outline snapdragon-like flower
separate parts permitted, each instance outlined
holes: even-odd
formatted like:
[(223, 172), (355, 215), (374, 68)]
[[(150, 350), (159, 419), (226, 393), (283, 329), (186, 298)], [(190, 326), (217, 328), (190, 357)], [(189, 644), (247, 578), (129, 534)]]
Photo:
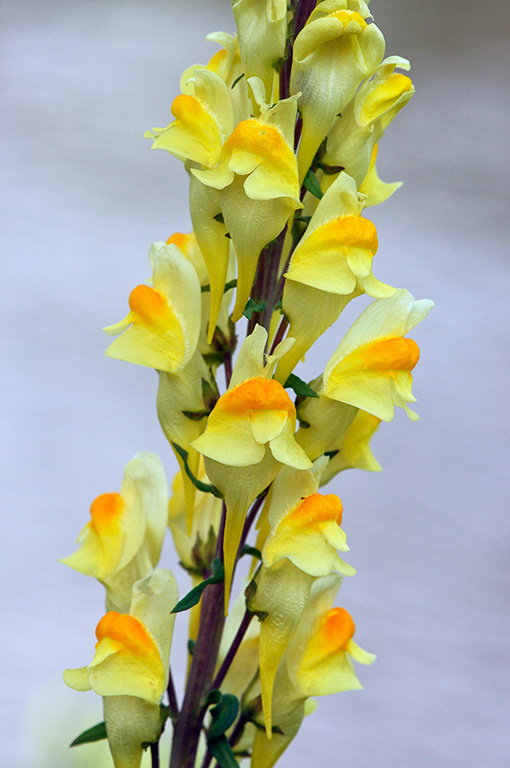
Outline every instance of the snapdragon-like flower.
[(152, 575), (135, 583), (129, 613), (108, 612), (101, 620), (96, 629), (97, 640), (94, 658), (88, 666), (78, 669), (67, 669), (64, 673), (64, 681), (70, 687), (80, 691), (93, 690), (103, 697), (104, 714), (108, 739), (115, 768), (139, 768), (142, 755), (142, 743), (156, 741), (161, 733), (162, 723), (159, 704), (168, 682), (169, 656), (175, 616), (171, 611), (178, 599), (177, 586), (172, 573), (167, 570), (156, 570)]
[(375, 660), (375, 656), (363, 650), (353, 640), (355, 625), (349, 613), (344, 608), (331, 608), (341, 580), (337, 574), (318, 578), (311, 587), (309, 599), (298, 624), (290, 639), (275, 680), (273, 704), (273, 720), (281, 733), (268, 733), (261, 729), (255, 735), (251, 764), (253, 768), (271, 768), (297, 733), (304, 717), (306, 701), (309, 696), (318, 696), (362, 688), (355, 673), (351, 659), (363, 664), (370, 664)]
[(263, 83), (267, 100), (272, 102), (275, 77), (277, 76), (276, 67), (285, 54), (287, 27), (287, 0), (233, 0), (232, 6), (240, 43), (240, 50), (243, 67), (247, 79), (255, 75), (260, 78)]
[[(373, 223), (361, 215), (364, 205), (363, 197), (359, 195), (354, 180), (342, 172), (329, 188), (321, 200), (310, 221), (308, 228), (294, 251), (285, 275), (286, 279), (282, 302), (283, 311), (290, 322), (289, 335), (295, 338), (296, 342), (279, 364), (276, 374), (277, 380), (285, 382), (297, 363), (317, 339), (337, 318), (350, 300), (364, 292), (375, 298), (391, 296), (395, 289), (377, 280), (372, 273), (372, 261), (378, 247), (377, 231)], [(311, 305), (315, 308), (313, 314), (308, 310)]]
[(389, 299), (378, 299), (367, 308), (353, 325), (327, 364), (325, 369), (321, 393), (332, 399), (355, 406), (385, 421), (392, 421), (395, 405), (404, 408), (411, 419), (416, 420), (418, 416), (408, 408), (407, 403), (416, 401), (411, 391), (412, 371), (419, 359), (419, 347), (412, 339), (404, 338), (405, 334), (416, 326), (435, 304), (429, 300), (414, 301), (413, 296), (406, 290), (398, 290)]
[(129, 298), (130, 312), (121, 322), (103, 329), (109, 335), (120, 335), (105, 351), (108, 356), (149, 367), (172, 374), (181, 370), (190, 360), (196, 349), (200, 328), (200, 312), (196, 310), (200, 305), (200, 284), (195, 268), (175, 244), (154, 243), (149, 252), (149, 259), (153, 272), (152, 286), (140, 285), (133, 289)]
[(317, 493), (321, 473), (327, 463), (327, 457), (321, 457), (310, 470), (300, 471), (286, 467), (282, 468), (273, 485), (268, 512), (270, 531), (262, 551), (262, 567), (255, 578), (256, 592), (249, 601), (250, 609), (264, 616), (260, 630), (260, 673), (263, 711), (267, 732), (271, 733), (272, 722), (271, 711), (274, 678), (280, 661), (300, 617), (315, 579), (336, 571), (346, 575), (353, 575), (355, 570), (338, 557), (337, 550), (348, 551), (345, 535), (341, 528), (342, 506), (340, 499), (332, 494), (327, 496)]
[(120, 493), (107, 493), (95, 498), (90, 510), (91, 521), (82, 529), (77, 541), (82, 545), (75, 553), (60, 560), (65, 564), (87, 575), (95, 577), (106, 587), (106, 607), (124, 612), (130, 608), (132, 584), (147, 575), (159, 562), (167, 521), (168, 487), (161, 461), (156, 454), (143, 452), (136, 455), (126, 467)]
[[(233, 243), (238, 263), (238, 277), (236, 301), (232, 315), (234, 323), (240, 319), (250, 294), (260, 252), (272, 240), (278, 236), (294, 211), (302, 206), (299, 197), (299, 185), (296, 158), (293, 150), (297, 103), (297, 95), (284, 99), (271, 106), (266, 103), (262, 84), (258, 77), (251, 77), (249, 83), (255, 100), (259, 107), (260, 116), (250, 118), (239, 123), (224, 144), (219, 164), (213, 169), (191, 169), (191, 173), (204, 185), (220, 191), (219, 200), (222, 218)], [(197, 193), (192, 194), (192, 200)]]
[(153, 139), (152, 149), (163, 149), (183, 160), (190, 160), (206, 167), (213, 167), (219, 162), (223, 143), (233, 128), (233, 112), (231, 96), (225, 82), (214, 72), (205, 68), (193, 68), (192, 77), (182, 84), (184, 92), (174, 99), (171, 110), (176, 119), (165, 128), (156, 128), (145, 133), (145, 137)]
[(340, 166), (353, 177), (359, 189), (367, 175), (375, 145), (379, 141), (388, 125), (411, 98), (415, 91), (412, 81), (407, 75), (395, 72), (396, 67), (407, 71), (411, 68), (408, 61), (398, 56), (393, 56), (385, 59), (362, 84), (349, 104), (336, 119), (328, 135), (326, 151), (320, 161), (327, 166)]
[(300, 180), (303, 180), (321, 143), (331, 128), (335, 118), (348, 104), (362, 80), (379, 64), (383, 57), (385, 44), (383, 35), (375, 24), (366, 24), (370, 14), (367, 4), (361, 0), (324, 0), (318, 4), (294, 42), (290, 89), (292, 94), (300, 92), (299, 109), (303, 119), (303, 126), (298, 158)]
[(293, 403), (281, 384), (271, 378), (276, 362), (293, 342), (285, 341), (264, 364), (264, 350), (268, 333), (260, 326), (256, 326), (252, 334), (245, 340), (239, 353), (228, 390), (219, 399), (210, 415), (204, 433), (193, 442), (193, 447), (204, 455), (205, 469), (212, 482), (224, 495), (227, 508), (224, 546), (227, 596), (230, 586), (230, 579), (245, 516), (250, 504), (272, 481), (283, 464), (300, 469), (307, 469), (312, 465), (305, 453), (295, 440), (296, 411)]

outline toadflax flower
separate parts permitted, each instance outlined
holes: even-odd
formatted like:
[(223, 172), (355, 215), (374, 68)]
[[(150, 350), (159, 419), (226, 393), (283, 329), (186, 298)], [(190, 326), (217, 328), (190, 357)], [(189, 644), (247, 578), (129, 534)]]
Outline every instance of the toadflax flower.
[(174, 244), (155, 243), (150, 248), (149, 259), (153, 272), (152, 286), (140, 285), (133, 289), (129, 298), (130, 311), (123, 321), (103, 329), (109, 335), (120, 335), (106, 351), (107, 356), (150, 367), (173, 374), (182, 369), (191, 359), (196, 349), (200, 328), (200, 313), (196, 311), (200, 304), (200, 283), (193, 265)]
[(224, 495), (227, 508), (224, 547), (227, 596), (230, 586), (230, 580), (245, 517), (249, 505), (272, 481), (283, 463), (299, 469), (308, 469), (312, 464), (295, 439), (296, 411), (293, 403), (281, 384), (271, 378), (277, 360), (290, 347), (291, 341), (283, 342), (267, 360), (263, 363), (267, 332), (260, 326), (256, 326), (253, 332), (244, 342), (239, 353), (228, 390), (219, 399), (209, 417), (205, 431), (191, 445), (203, 455), (206, 472), (211, 481)]
[(354, 95), (359, 84), (382, 61), (385, 46), (384, 37), (376, 25), (366, 23), (370, 15), (367, 4), (361, 0), (323, 0), (315, 8), (294, 43), (290, 88), (291, 93), (300, 93), (299, 109), (303, 119), (302, 135), (298, 153), (300, 181), (304, 178), (321, 143), (328, 133), (337, 115), (341, 113)]
[(256, 591), (248, 601), (249, 608), (263, 617), (260, 628), (260, 676), (263, 711), (267, 732), (271, 733), (272, 722), (271, 709), (274, 677), (280, 661), (303, 610), (315, 579), (336, 572), (352, 576), (356, 571), (338, 556), (337, 550), (348, 551), (345, 534), (341, 528), (342, 514), (342, 503), (335, 494), (324, 495), (317, 492), (321, 474), (327, 462), (327, 457), (320, 457), (311, 470), (298, 470), (288, 467), (282, 468), (273, 485), (268, 512), (269, 533), (262, 550), (262, 566), (255, 577)]
[(108, 740), (115, 768), (139, 768), (142, 755), (142, 743), (158, 741), (163, 723), (160, 712), (160, 702), (168, 682), (169, 656), (175, 616), (171, 611), (178, 599), (177, 586), (170, 570), (156, 570), (153, 574), (135, 583), (129, 613), (108, 612), (101, 620), (96, 629), (97, 640), (94, 658), (88, 666), (78, 669), (67, 669), (64, 673), (64, 683), (78, 691), (93, 690), (103, 697), (104, 715)]
[[(325, 193), (311, 219), (308, 228), (293, 253), (285, 277), (285, 285), (282, 302), (283, 310), (290, 322), (289, 335), (297, 340), (279, 363), (275, 378), (284, 383), (297, 363), (322, 333), (334, 322), (351, 299), (365, 292), (375, 298), (391, 296), (396, 289), (377, 280), (372, 273), (372, 261), (378, 247), (377, 231), (373, 223), (361, 215), (364, 205), (363, 197), (359, 195), (354, 180), (342, 172)], [(313, 314), (306, 310), (311, 306), (315, 307)]]
[(276, 676), (273, 701), (273, 721), (279, 731), (268, 734), (262, 727), (256, 731), (251, 764), (252, 768), (271, 768), (295, 736), (304, 717), (308, 696), (319, 696), (362, 688), (356, 676), (351, 659), (363, 664), (370, 664), (375, 660), (375, 656), (363, 650), (353, 640), (355, 626), (351, 616), (344, 608), (332, 608), (333, 601), (341, 581), (339, 575), (334, 574), (317, 579), (311, 588), (309, 597), (298, 624), (291, 637)]
[(106, 587), (106, 607), (124, 612), (130, 608), (132, 584), (144, 577), (158, 564), (160, 556), (167, 523), (168, 485), (160, 459), (156, 454), (141, 452), (134, 457), (126, 467), (120, 493), (105, 493), (95, 499), (90, 510), (91, 518), (78, 537), (80, 548), (73, 554), (60, 560), (65, 564), (87, 575), (95, 577)]
[(416, 401), (411, 391), (412, 371), (419, 359), (419, 347), (412, 339), (404, 338), (405, 334), (416, 326), (428, 313), (435, 304), (429, 300), (415, 301), (407, 290), (401, 288), (391, 298), (375, 300), (359, 317), (347, 333), (325, 368), (321, 393), (332, 399), (355, 406), (385, 421), (392, 421), (395, 405), (404, 408), (411, 419), (416, 420), (418, 416), (408, 408), (407, 403)]

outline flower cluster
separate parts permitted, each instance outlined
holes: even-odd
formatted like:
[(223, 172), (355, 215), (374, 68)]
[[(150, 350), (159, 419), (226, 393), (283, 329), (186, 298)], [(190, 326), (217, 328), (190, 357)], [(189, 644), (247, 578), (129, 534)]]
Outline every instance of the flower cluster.
[[(102, 494), (91, 504), (91, 518), (78, 537), (79, 549), (62, 562), (104, 584), (107, 611), (97, 625), (95, 654), (87, 667), (65, 671), (65, 683), (78, 690), (93, 690), (104, 698), (105, 732), (116, 768), (139, 768), (143, 749), (150, 745), (153, 766), (159, 765), (158, 745), (167, 717), (173, 721), (171, 768), (193, 768), (199, 762), (230, 766), (250, 758), (252, 768), (271, 768), (297, 733), (314, 697), (361, 688), (353, 662), (370, 665), (375, 657), (355, 644), (355, 624), (347, 609), (333, 605), (342, 580), (356, 571), (338, 555), (348, 551), (341, 499), (322, 487), (344, 469), (381, 470), (369, 444), (380, 423), (392, 421), (396, 405), (413, 419), (412, 373), (420, 357), (417, 343), (407, 336), (434, 304), (381, 281), (371, 271), (378, 248), (377, 230), (365, 210), (386, 200), (401, 184), (382, 182), (376, 171), (377, 149), (387, 127), (414, 93), (407, 60), (385, 55), (385, 40), (364, 0), (231, 0), (238, 34), (214, 33), (207, 38), (220, 46), (207, 65), (193, 65), (184, 72), (168, 126), (146, 131), (153, 144), (183, 162), (188, 173), (192, 233), (176, 233), (150, 247), (151, 281), (132, 288), (127, 317), (103, 330), (115, 338), (106, 351), (109, 356), (158, 371), (157, 416), (179, 465), (170, 496), (160, 458), (141, 452), (127, 465), (120, 492)], [(188, 674), (183, 699), (179, 703), (168, 664), (175, 614), (189, 610)], [(337, 330), (337, 347), (308, 384), (299, 377), (301, 359), (332, 324)], [(158, 567), (167, 526), (193, 589), (179, 601), (174, 575)], [(350, 328), (343, 326), (342, 310), (363, 294), (371, 300)], [(233, 601), (234, 577), (245, 555), (245, 592)], [(225, 389), (216, 376), (224, 368)], [(246, 336), (236, 353), (241, 328)]]

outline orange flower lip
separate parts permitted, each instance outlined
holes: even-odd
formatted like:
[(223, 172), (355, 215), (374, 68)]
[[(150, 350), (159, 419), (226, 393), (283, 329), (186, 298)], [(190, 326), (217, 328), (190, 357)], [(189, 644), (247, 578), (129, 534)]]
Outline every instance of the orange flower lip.
[(99, 496), (94, 500), (90, 508), (91, 520), (88, 525), (96, 529), (113, 524), (121, 514), (125, 503), (119, 493), (107, 493)]
[(339, 369), (344, 373), (366, 370), (372, 372), (391, 374), (392, 371), (412, 371), (420, 357), (419, 347), (414, 340), (400, 337), (394, 337), (373, 342), (362, 346), (347, 355), (339, 364)]
[(321, 619), (313, 638), (312, 642), (315, 650), (318, 654), (325, 655), (330, 655), (338, 652), (347, 650), (347, 646), (355, 632), (355, 624), (350, 614), (344, 608), (336, 607), (327, 612)]
[(378, 250), (378, 241), (376, 228), (373, 222), (360, 216), (345, 216), (326, 223), (314, 230), (303, 242), (302, 247), (318, 247), (322, 249), (328, 249), (338, 247), (355, 247), (368, 249), (374, 255)]
[(251, 411), (269, 410), (276, 411), (284, 411), (291, 415), (295, 414), (295, 407), (282, 385), (274, 379), (266, 379), (259, 376), (246, 381), (226, 393), (219, 399), (216, 408), (226, 412), (241, 414)]
[(234, 150), (242, 150), (251, 153), (272, 164), (281, 165), (282, 157), (292, 153), (280, 132), (274, 127), (261, 122), (254, 117), (238, 124), (231, 135), (226, 141), (224, 147), (224, 152), (228, 153)]
[(314, 527), (324, 522), (333, 521), (340, 525), (342, 521), (343, 506), (339, 497), (333, 494), (326, 495), (315, 493), (302, 500), (290, 513), (284, 520), (289, 524), (306, 527)]
[(96, 629), (96, 636), (99, 644), (103, 639), (110, 639), (115, 641), (124, 646), (127, 651), (137, 656), (155, 656), (159, 658), (159, 652), (154, 641), (149, 635), (144, 627), (137, 618), (129, 614), (121, 614), (115, 611), (109, 611), (99, 622)]
[(168, 312), (169, 308), (165, 298), (161, 293), (146, 285), (139, 285), (131, 291), (129, 298), (129, 307), (139, 320), (150, 326), (156, 325), (162, 322)]

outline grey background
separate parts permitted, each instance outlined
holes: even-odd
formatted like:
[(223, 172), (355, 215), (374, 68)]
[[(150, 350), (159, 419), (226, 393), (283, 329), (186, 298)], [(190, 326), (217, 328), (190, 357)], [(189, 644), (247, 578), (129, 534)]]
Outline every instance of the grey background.
[[(371, 214), (378, 227), (380, 248), (373, 267), (377, 277), (438, 305), (413, 335), (423, 349), (414, 384), (420, 421), (413, 425), (400, 410), (391, 425), (384, 425), (372, 443), (384, 473), (344, 472), (331, 486), (344, 500), (344, 523), (358, 575), (345, 582), (338, 600), (355, 615), (358, 643), (379, 655), (376, 665), (358, 670), (366, 690), (323, 699), (279, 764), (284, 768), (323, 765), (356, 768), (502, 768), (507, 765), (508, 683), (508, 517), (504, 491), (508, 461), (508, 234), (505, 215), (508, 185), (508, 8), (505, 3), (374, 0), (372, 10), (387, 39), (387, 53), (410, 57), (417, 94), (392, 125), (380, 145), (380, 173), (385, 180), (404, 179), (405, 187)], [(95, 495), (118, 489), (124, 465), (140, 448), (161, 453), (170, 478), (175, 469), (154, 415), (155, 373), (103, 357), (107, 342), (100, 329), (125, 315), (129, 290), (149, 276), (146, 256), (150, 243), (189, 229), (186, 177), (178, 162), (164, 153), (150, 152), (142, 131), (168, 122), (181, 71), (195, 61), (205, 62), (217, 48), (203, 39), (208, 31), (234, 29), (228, 0), (180, 2), (93, 0), (87, 2), (3, 0), (1, 7), (3, 105), (1, 119), (4, 188), (2, 196), (2, 462), (2, 615), (3, 653), (0, 762), (4, 767), (101, 765), (94, 752), (65, 752), (71, 737), (100, 718), (99, 697), (67, 691), (60, 681), (64, 666), (79, 666), (91, 660), (94, 628), (103, 611), (100, 585), (55, 562), (70, 551)], [(349, 324), (343, 320), (309, 357), (301, 375), (310, 377), (319, 371)], [(184, 638), (185, 627), (178, 625), (173, 655)]]

